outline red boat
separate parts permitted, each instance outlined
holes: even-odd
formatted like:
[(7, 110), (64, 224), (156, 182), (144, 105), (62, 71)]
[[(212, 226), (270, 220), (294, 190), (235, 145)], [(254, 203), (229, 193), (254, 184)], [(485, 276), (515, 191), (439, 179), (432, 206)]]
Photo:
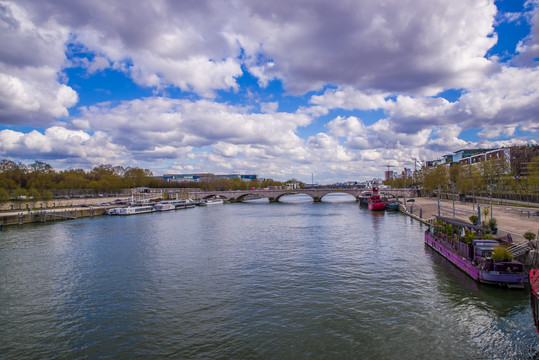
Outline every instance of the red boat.
[(531, 291), (530, 292), (530, 297), (533, 316), (534, 324), (539, 333), (539, 269), (534, 268), (530, 270), (529, 277), (529, 282)]
[(375, 182), (374, 181), (372, 188), (372, 194), (368, 202), (368, 207), (370, 210), (377, 211), (382, 211), (386, 209), (386, 204), (380, 197), (378, 191), (377, 183)]

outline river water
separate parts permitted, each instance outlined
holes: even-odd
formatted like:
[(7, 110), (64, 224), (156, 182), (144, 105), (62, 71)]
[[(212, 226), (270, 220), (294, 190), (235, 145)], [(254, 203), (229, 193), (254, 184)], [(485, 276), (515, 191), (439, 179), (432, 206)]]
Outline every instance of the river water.
[(423, 244), (424, 226), (409, 217), (396, 213), (372, 213), (354, 203), (304, 203), (293, 201), (285, 204), (230, 204), (126, 217), (98, 217), (46, 224), (27, 224), (21, 227), (9, 227), (0, 233), (0, 358), (133, 358), (226, 359), (266, 358), (274, 359), (323, 358), (334, 359), (517, 359), (536, 358), (539, 351), (539, 336), (533, 326), (527, 291), (511, 291), (477, 284)]

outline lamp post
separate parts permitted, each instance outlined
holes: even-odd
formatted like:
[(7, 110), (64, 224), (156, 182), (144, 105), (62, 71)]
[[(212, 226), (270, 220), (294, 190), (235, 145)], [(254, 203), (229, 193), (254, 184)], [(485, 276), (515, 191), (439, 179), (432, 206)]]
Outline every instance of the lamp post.
[(492, 195), (493, 186), (491, 183), (489, 186), (490, 205), (490, 213), (492, 219), (493, 216), (493, 212)]
[(455, 204), (454, 195), (455, 189), (455, 185), (454, 183), (450, 184), (452, 185), (452, 196), (453, 212), (453, 217), (455, 217)]

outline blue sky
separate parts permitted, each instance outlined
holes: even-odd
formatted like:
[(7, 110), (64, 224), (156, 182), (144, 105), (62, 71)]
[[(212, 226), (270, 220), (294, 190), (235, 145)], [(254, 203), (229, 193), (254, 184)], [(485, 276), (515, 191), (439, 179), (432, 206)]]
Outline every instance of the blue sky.
[(26, 163), (38, 160), (48, 162), (57, 170), (76, 168), (90, 169), (100, 164), (146, 167), (156, 174), (206, 172), (255, 174), (280, 180), (295, 178), (323, 183), (381, 177), (386, 165), (413, 168), (415, 159), (430, 160), (463, 148), (484, 148), (537, 143), (539, 126), (539, 1), (444, 0), (330, 1), (240, 0), (232, 2), (202, 0), (195, 2), (159, 1), (64, 1), (0, 0), (0, 157)]

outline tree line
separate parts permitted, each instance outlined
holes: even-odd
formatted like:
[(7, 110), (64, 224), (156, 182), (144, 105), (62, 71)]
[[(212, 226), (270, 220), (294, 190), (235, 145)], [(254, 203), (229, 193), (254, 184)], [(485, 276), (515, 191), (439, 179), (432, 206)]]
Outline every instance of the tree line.
[(504, 158), (490, 160), (473, 164), (467, 164), (453, 163), (448, 166), (444, 164), (433, 167), (425, 167), (414, 172), (413, 176), (386, 180), (384, 184), (397, 188), (404, 188), (415, 187), (427, 194), (445, 192), (459, 194), (470, 194), (486, 196), (491, 194), (498, 197), (503, 197), (510, 194), (518, 195), (522, 198), (526, 195), (539, 195), (539, 149), (535, 147), (521, 147), (511, 151), (510, 162)]
[(97, 194), (111, 192), (121, 189), (140, 187), (159, 188), (199, 188), (206, 191), (211, 190), (245, 190), (253, 187), (260, 188), (283, 185), (283, 183), (269, 179), (260, 181), (256, 179), (249, 182), (234, 178), (232, 179), (220, 178), (210, 175), (201, 182), (168, 182), (159, 177), (154, 177), (150, 170), (136, 167), (130, 167), (114, 166), (110, 164), (103, 164), (95, 167), (91, 170), (76, 169), (56, 171), (51, 165), (41, 161), (26, 165), (22, 163), (4, 159), (0, 163), (0, 202), (5, 202), (11, 200), (24, 200), (28, 199), (39, 200), (51, 200), (55, 191), (60, 190), (66, 190), (70, 191), (81, 190), (93, 191)]

